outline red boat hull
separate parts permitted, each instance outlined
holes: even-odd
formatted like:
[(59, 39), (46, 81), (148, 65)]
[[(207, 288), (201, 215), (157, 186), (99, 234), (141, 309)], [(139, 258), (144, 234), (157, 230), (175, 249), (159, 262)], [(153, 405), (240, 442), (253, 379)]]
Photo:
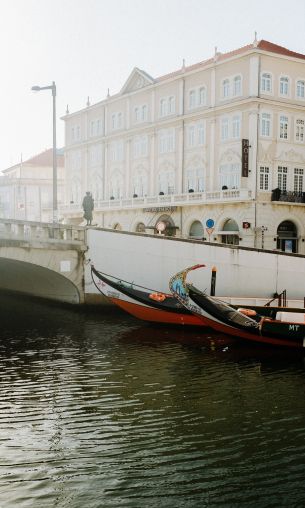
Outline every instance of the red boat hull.
[(111, 302), (130, 314), (137, 318), (145, 321), (161, 323), (175, 325), (198, 326), (208, 326), (204, 324), (204, 320), (197, 316), (191, 314), (187, 314), (168, 312), (163, 310), (145, 306), (139, 304), (128, 302), (124, 300), (107, 296)]

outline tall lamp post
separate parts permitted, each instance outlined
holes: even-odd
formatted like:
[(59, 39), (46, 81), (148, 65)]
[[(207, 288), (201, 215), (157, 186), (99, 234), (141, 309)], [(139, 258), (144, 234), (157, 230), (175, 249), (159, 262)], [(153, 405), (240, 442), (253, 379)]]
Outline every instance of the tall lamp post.
[(57, 164), (56, 141), (56, 86), (53, 80), (52, 85), (40, 87), (41, 86), (32, 86), (32, 90), (37, 92), (43, 90), (52, 90), (53, 104), (53, 223), (56, 223), (58, 220), (58, 214), (57, 191)]

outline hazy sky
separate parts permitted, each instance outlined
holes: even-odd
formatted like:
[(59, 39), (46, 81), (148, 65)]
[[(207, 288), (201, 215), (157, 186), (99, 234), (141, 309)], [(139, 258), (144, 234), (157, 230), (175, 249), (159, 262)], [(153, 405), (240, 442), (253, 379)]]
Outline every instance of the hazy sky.
[(120, 90), (134, 67), (139, 67), (155, 77), (168, 73), (181, 67), (183, 57), (188, 65), (200, 61), (213, 55), (215, 45), (222, 53), (253, 42), (255, 29), (259, 39), (263, 38), (305, 54), (305, 0), (255, 0), (162, 0), (0, 0), (0, 49), (2, 73), (1, 81), (0, 170), (19, 162), (22, 153), (23, 160), (52, 146), (52, 102), (51, 91), (31, 92), (31, 86), (36, 84), (43, 86), (56, 82), (57, 88), (57, 116), (58, 146), (64, 146), (64, 124), (59, 118), (64, 114), (68, 103), (71, 112), (85, 107), (88, 95), (92, 104), (106, 97), (108, 87), (112, 95)]

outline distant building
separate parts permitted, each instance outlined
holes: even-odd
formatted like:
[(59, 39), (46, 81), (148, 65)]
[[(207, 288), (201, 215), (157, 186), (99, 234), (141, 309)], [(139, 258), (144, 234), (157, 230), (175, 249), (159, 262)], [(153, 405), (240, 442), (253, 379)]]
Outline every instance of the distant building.
[[(19, 163), (2, 171), (3, 176), (0, 177), (0, 218), (7, 218), (34, 221), (52, 222), (53, 184), (53, 150), (49, 149), (27, 160)], [(64, 157), (63, 150), (57, 150), (58, 197), (59, 207), (63, 200), (64, 172)]]
[(179, 70), (155, 79), (140, 69), (134, 69), (119, 93), (64, 117), (65, 124), (66, 202), (64, 213), (67, 220), (82, 222), (81, 200), (86, 191), (92, 192), (95, 200), (94, 221), (101, 226), (125, 230), (184, 236), (231, 244), (305, 253), (305, 197), (304, 190), (305, 152), (305, 56), (264, 40), (259, 41), (255, 39), (253, 43), (233, 51), (223, 54), (218, 51), (208, 60), (186, 67), (184, 62)]

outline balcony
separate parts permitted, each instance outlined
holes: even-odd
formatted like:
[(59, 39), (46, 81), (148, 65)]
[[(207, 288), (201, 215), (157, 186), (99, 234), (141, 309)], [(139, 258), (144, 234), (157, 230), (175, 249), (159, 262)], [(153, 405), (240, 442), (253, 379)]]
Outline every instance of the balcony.
[[(156, 207), (166, 207), (191, 206), (204, 204), (236, 202), (242, 202), (252, 200), (252, 192), (247, 189), (228, 189), (224, 190), (197, 192), (193, 192), (177, 194), (160, 195), (152, 196), (114, 199), (95, 201), (95, 211), (123, 210), (128, 209), (134, 209)], [(72, 214), (75, 215), (81, 211), (81, 204), (70, 204), (59, 207), (61, 211), (66, 215)]]
[(271, 199), (271, 201), (281, 202), (292, 203), (305, 203), (305, 192), (289, 191), (282, 191), (281, 189), (277, 188), (272, 190)]

